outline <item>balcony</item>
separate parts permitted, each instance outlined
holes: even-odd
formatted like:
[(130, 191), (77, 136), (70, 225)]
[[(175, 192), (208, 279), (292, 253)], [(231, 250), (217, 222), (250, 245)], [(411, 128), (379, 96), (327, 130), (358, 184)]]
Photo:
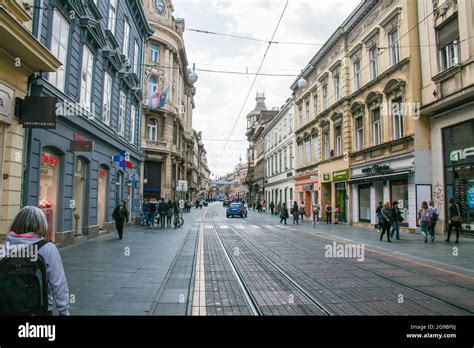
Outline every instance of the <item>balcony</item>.
[(158, 141), (154, 141), (146, 139), (142, 139), (142, 149), (147, 150), (164, 152), (168, 152), (171, 150), (166, 142)]

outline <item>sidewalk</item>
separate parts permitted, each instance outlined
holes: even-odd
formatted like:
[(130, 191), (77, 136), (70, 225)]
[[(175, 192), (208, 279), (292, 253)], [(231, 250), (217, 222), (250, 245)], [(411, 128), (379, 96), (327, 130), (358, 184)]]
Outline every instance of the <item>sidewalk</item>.
[[(373, 248), (417, 261), (427, 263), (461, 273), (474, 275), (474, 239), (460, 237), (460, 244), (453, 243), (453, 235), (451, 243), (445, 243), (446, 235), (437, 235), (434, 244), (429, 239), (428, 243), (424, 243), (424, 238), (418, 231), (417, 234), (400, 232), (400, 241), (393, 239), (393, 243), (387, 243), (385, 235), (382, 242), (379, 239), (379, 232), (375, 229), (368, 229), (345, 224), (327, 224), (322, 222), (314, 226), (312, 220), (307, 218), (297, 225), (293, 225), (291, 216), (288, 220), (287, 227), (304, 230), (304, 231), (331, 238), (363, 244), (367, 247)], [(249, 218), (257, 217), (261, 220), (270, 221), (274, 224), (279, 224), (280, 220), (279, 216), (273, 216), (269, 213), (259, 213), (249, 209)]]
[(193, 226), (194, 222), (198, 220), (204, 211), (192, 209), (190, 213), (184, 214), (185, 224), (181, 229), (153, 229), (141, 226), (132, 226), (125, 229), (123, 240), (119, 240), (117, 233), (111, 233), (89, 241), (60, 249), (71, 296), (71, 315), (148, 315), (154, 306), (158, 294), (174, 260)]

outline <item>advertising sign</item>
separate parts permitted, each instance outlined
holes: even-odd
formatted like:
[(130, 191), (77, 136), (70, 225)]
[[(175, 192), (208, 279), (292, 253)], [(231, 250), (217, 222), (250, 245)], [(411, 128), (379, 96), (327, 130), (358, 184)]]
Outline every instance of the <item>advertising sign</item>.
[(179, 192), (187, 192), (188, 190), (188, 182), (183, 180), (180, 180), (176, 181), (176, 191)]
[(333, 181), (344, 181), (349, 179), (349, 169), (344, 169), (346, 170), (342, 170), (333, 172)]
[(54, 129), (56, 129), (56, 111), (57, 97), (34, 97), (26, 96), (24, 101), (22, 104), (22, 109), (20, 121), (23, 125), (23, 128)]

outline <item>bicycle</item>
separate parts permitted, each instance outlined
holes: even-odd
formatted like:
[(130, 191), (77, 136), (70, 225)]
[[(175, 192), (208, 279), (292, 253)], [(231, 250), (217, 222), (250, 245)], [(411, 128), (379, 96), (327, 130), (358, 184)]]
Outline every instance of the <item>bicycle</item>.
[(183, 226), (184, 224), (184, 220), (181, 216), (181, 212), (177, 212), (179, 213), (175, 214), (173, 224), (176, 227), (174, 228), (179, 228)]

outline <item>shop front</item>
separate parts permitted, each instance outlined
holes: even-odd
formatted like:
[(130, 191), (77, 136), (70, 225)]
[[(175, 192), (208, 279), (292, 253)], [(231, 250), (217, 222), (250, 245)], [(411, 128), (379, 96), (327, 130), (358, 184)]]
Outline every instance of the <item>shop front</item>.
[(319, 189), (319, 185), (317, 173), (314, 174), (301, 176), (296, 178), (295, 187), (295, 195), (294, 199), (299, 204), (304, 203), (305, 207), (305, 214), (308, 218), (312, 216), (312, 208), (313, 204), (319, 202), (319, 195), (318, 193)]
[(462, 229), (462, 233), (467, 234), (474, 234), (474, 136), (474, 120), (471, 120), (443, 129), (444, 165), (445, 187), (446, 194), (444, 203), (445, 211), (445, 216), (449, 216), (449, 201), (452, 197), (459, 205), (463, 218)]
[(54, 241), (55, 239), (57, 217), (58, 215), (58, 187), (60, 186), (59, 177), (59, 173), (61, 165), (61, 157), (56, 154), (50, 149), (45, 148), (41, 155), (39, 191), (39, 196), (38, 207), (42, 210), (46, 217), (48, 224), (46, 239)]
[[(422, 199), (421, 193), (417, 198), (416, 192), (417, 188), (414, 182), (414, 167), (413, 156), (410, 154), (400, 156), (372, 162), (356, 165), (351, 168), (351, 176), (348, 182), (352, 189), (352, 220), (354, 225), (365, 227), (374, 227), (377, 223), (376, 210), (379, 202), (388, 202), (393, 203), (395, 200), (401, 210), (404, 220), (401, 224), (402, 227), (416, 229), (416, 198)], [(423, 200), (429, 200), (423, 196)], [(423, 192), (419, 188), (418, 192)]]
[(339, 209), (339, 222), (345, 223), (348, 222), (347, 218), (348, 208), (349, 204), (348, 203), (349, 195), (348, 197), (347, 182), (349, 178), (349, 169), (344, 169), (337, 171), (333, 172), (333, 177), (335, 197), (335, 203), (333, 209), (335, 213)]

